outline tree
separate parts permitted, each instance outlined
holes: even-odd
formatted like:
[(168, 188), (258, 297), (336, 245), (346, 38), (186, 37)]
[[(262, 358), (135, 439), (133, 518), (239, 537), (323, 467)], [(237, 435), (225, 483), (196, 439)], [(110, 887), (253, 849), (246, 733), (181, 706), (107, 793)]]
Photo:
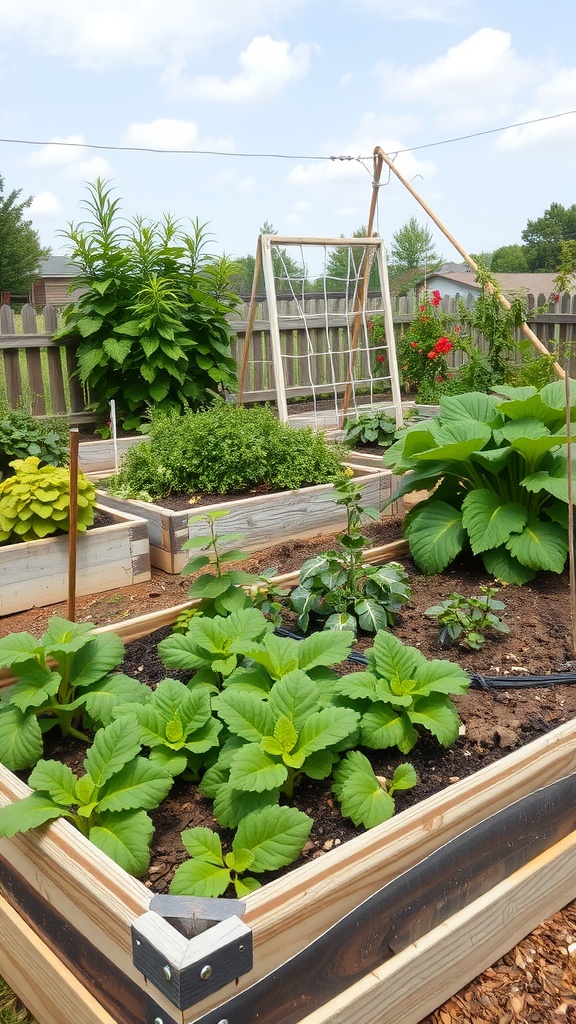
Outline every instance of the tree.
[(529, 271), (534, 272), (554, 272), (559, 270), (561, 262), (561, 242), (569, 240), (576, 240), (576, 203), (567, 208), (558, 203), (552, 203), (540, 218), (533, 221), (528, 221), (526, 228), (522, 231), (521, 236), (525, 244), (525, 252)]
[(494, 251), (489, 269), (494, 273), (525, 273), (529, 271), (528, 262), (525, 247), (517, 244), (502, 246)]
[[(287, 249), (272, 246), (272, 259), (277, 291), (282, 292), (287, 290), (287, 282), (293, 282), (301, 291), (302, 279), (306, 274), (306, 268), (297, 263), (288, 253)], [(238, 294), (245, 296), (250, 295), (252, 290), (255, 266), (255, 256), (249, 254), (235, 260), (231, 275), (230, 284)], [(260, 234), (277, 235), (277, 231), (270, 222), (265, 221), (260, 229)], [(257, 291), (264, 292), (264, 280), (262, 272), (257, 283)]]
[(24, 219), (24, 211), (31, 205), (32, 197), (18, 203), (22, 190), (13, 190), (4, 197), (4, 180), (0, 175), (0, 292), (20, 294), (26, 293), (33, 281), (37, 279), (42, 261), (48, 257), (50, 250), (41, 246), (38, 234), (33, 228), (30, 221)]
[(425, 266), (428, 273), (439, 270), (445, 259), (436, 253), (431, 232), (428, 228), (418, 223), (415, 217), (411, 217), (398, 231), (393, 234), (389, 252), (390, 266), (395, 270), (411, 270)]

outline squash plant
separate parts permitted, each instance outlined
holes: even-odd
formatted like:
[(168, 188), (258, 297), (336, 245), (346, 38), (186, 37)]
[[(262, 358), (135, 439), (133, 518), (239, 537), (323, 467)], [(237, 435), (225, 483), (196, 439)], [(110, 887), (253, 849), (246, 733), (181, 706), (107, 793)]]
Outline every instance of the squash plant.
[[(403, 522), (413, 559), (428, 574), (442, 572), (464, 549), (482, 557), (487, 572), (504, 582), (520, 584), (527, 582), (541, 570), (562, 572), (568, 552), (568, 525), (567, 438), (564, 382), (558, 381), (541, 388), (499, 386), (497, 394), (470, 393), (440, 398), (440, 415), (408, 429), (384, 455), (384, 464), (399, 474), (409, 474), (394, 498), (421, 489), (433, 492), (410, 511)], [(576, 381), (570, 381), (571, 418), (576, 413)]]

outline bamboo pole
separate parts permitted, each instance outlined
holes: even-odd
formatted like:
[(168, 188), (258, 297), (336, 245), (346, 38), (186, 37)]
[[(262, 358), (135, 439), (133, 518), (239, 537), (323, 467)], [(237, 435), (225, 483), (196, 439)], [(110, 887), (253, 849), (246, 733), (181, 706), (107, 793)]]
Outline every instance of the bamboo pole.
[[(461, 246), (418, 193), (413, 189), (410, 183), (398, 170), (393, 162), (378, 145), (373, 152), (379, 155), (407, 189), (472, 269), (478, 273), (478, 265), (474, 260)], [(550, 355), (549, 351), (527, 324), (523, 321), (521, 328), (526, 337), (532, 342), (534, 346), (541, 354)], [(488, 281), (486, 286), (491, 293), (496, 292), (498, 300), (507, 310), (512, 307), (508, 300)], [(563, 379), (565, 375), (564, 370), (556, 360), (553, 365), (559, 378)]]
[(574, 541), (574, 517), (571, 450), (571, 433), (572, 429), (571, 418), (571, 405), (570, 380), (567, 361), (567, 369), (565, 375), (566, 413), (567, 435), (567, 478), (568, 500), (568, 531), (569, 565), (570, 605), (572, 633), (572, 649), (576, 655), (576, 575)]
[(78, 494), (78, 465), (79, 435), (78, 428), (70, 430), (70, 453), (69, 520), (68, 543), (68, 586), (67, 617), (69, 621), (74, 622), (76, 611), (76, 584), (77, 550)]
[(262, 269), (262, 241), (261, 234), (258, 238), (255, 260), (254, 272), (248, 316), (246, 327), (242, 360), (239, 375), (238, 403), (242, 405), (244, 390), (244, 386), (247, 367), (249, 350), (255, 317), (256, 297), (258, 282)]

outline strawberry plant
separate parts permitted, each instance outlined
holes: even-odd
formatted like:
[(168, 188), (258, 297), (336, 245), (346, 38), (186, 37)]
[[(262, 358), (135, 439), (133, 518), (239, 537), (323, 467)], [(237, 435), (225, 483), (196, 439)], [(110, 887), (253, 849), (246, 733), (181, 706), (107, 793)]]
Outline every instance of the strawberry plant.
[(498, 592), (497, 588), (480, 585), (482, 596), (473, 595), (467, 598), (456, 593), (451, 594), (448, 599), (425, 610), (427, 616), (437, 619), (441, 626), (439, 641), (441, 647), (456, 643), (463, 647), (479, 650), (485, 640), (485, 632), (493, 630), (501, 634), (509, 632), (509, 628), (496, 613), (505, 609), (505, 603), (494, 599), (494, 595)]
[(356, 826), (361, 824), (368, 829), (380, 824), (393, 816), (395, 809), (394, 792), (413, 788), (417, 783), (416, 773), (412, 765), (408, 763), (402, 764), (397, 767), (391, 780), (376, 776), (368, 759), (359, 750), (349, 751), (334, 771), (332, 791), (340, 803), (343, 816), (350, 818)]

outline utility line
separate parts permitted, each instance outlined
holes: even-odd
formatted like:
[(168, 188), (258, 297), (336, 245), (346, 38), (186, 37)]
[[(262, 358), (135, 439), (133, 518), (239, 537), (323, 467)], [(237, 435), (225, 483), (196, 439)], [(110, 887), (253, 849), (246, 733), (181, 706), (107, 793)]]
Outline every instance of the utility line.
[[(260, 159), (304, 160), (309, 161), (363, 161), (372, 159), (372, 154), (365, 156), (339, 155), (335, 156), (300, 154), (268, 153), (254, 153), (196, 149), (173, 149), (139, 146), (128, 146), (56, 140), (39, 140), (0, 138), (0, 143), (44, 147), (48, 146), (128, 152), (143, 152), (172, 155), (200, 155)], [(396, 155), (454, 143), (527, 126), (576, 114), (576, 109), (545, 116), (464, 135), (395, 150)]]

